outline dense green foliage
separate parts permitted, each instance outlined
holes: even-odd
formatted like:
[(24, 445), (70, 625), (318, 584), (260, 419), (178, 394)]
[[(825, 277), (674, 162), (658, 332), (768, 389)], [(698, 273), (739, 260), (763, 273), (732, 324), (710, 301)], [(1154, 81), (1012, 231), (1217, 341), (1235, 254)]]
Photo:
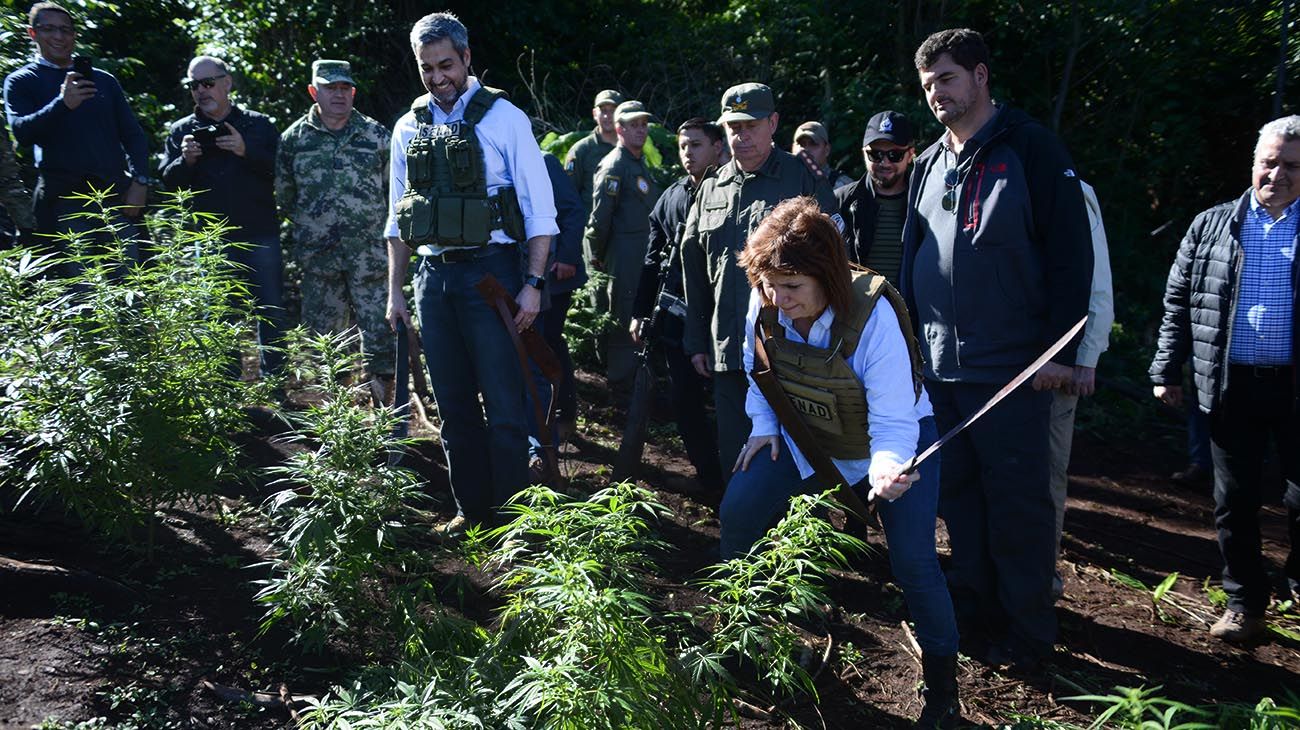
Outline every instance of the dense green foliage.
[[(159, 244), (146, 248), (147, 265), (123, 266), (124, 241), (116, 234), (110, 247), (90, 247), (85, 237), (69, 233), (60, 240), (66, 256), (37, 255), (25, 249), (0, 252), (0, 339), (6, 343), (0, 363), (0, 485), (24, 498), (70, 510), (94, 529), (111, 536), (138, 539), (141, 526), (152, 536), (152, 518), (157, 507), (215, 493), (231, 476), (236, 449), (229, 435), (243, 423), (242, 406), (254, 396), (232, 373), (243, 319), (248, 315), (247, 295), (224, 251), (223, 228), (202, 216), (186, 215), (181, 204), (150, 223)], [(50, 277), (51, 268), (67, 259), (84, 268), (71, 277)], [(102, 194), (96, 195), (100, 224), (107, 229), (113, 219)]]
[[(939, 127), (924, 107), (910, 56), (924, 35), (943, 27), (966, 24), (985, 33), (993, 53), (993, 87), (997, 99), (1016, 104), (1060, 131), (1084, 177), (1097, 187), (1110, 235), (1120, 329), (1103, 371), (1140, 374), (1159, 311), (1159, 293), (1176, 243), (1194, 213), (1244, 190), (1255, 130), (1278, 108), (1291, 110), (1286, 88), (1273, 100), (1279, 65), (1294, 76), (1297, 46), (1280, 53), (1281, 0), (1229, 3), (1206, 0), (1089, 0), (1029, 5), (1015, 0), (891, 0), (873, 3), (833, 3), (826, 0), (651, 0), (555, 1), (450, 5), (470, 27), (474, 69), (486, 82), (506, 89), (535, 120), (538, 134), (590, 128), (589, 101), (600, 88), (616, 88), (647, 103), (669, 128), (690, 116), (715, 114), (721, 90), (743, 80), (762, 80), (775, 88), (783, 120), (777, 141), (785, 144), (799, 120), (821, 118), (831, 130), (834, 164), (860, 173), (859, 132), (870, 113), (889, 107), (913, 115), (923, 126), (922, 140), (934, 139)], [(191, 53), (203, 50), (226, 56), (236, 65), (239, 102), (268, 113), (282, 128), (307, 108), (308, 64), (319, 56), (351, 59), (359, 83), (358, 108), (390, 124), (421, 90), (407, 37), (412, 21), (437, 6), (409, 1), (315, 3), (298, 0), (179, 0), (122, 4), (77, 0), (69, 4), (87, 17), (80, 41), (120, 78), (159, 148), (165, 123), (189, 110), (189, 98), (176, 84)], [(0, 49), (11, 67), (29, 47), (17, 16), (27, 5), (5, 0), (14, 9), (0, 29)]]

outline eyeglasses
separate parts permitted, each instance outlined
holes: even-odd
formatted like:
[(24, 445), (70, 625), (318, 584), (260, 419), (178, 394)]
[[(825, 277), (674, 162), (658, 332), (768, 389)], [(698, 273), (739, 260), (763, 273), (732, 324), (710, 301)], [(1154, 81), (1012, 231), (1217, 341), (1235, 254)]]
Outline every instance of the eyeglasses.
[(953, 212), (956, 208), (957, 196), (957, 187), (961, 182), (961, 175), (957, 168), (948, 168), (944, 177), (944, 184), (947, 188), (941, 202), (942, 206), (945, 211)]
[(218, 75), (201, 79), (191, 79), (183, 81), (182, 84), (188, 90), (193, 91), (200, 86), (206, 89), (210, 89), (214, 87), (219, 79), (226, 78), (227, 74)]
[(73, 26), (67, 25), (43, 24), (37, 24), (32, 27), (39, 33), (47, 35), (58, 35), (58, 34), (71, 36), (76, 34), (76, 30)]
[(907, 153), (907, 149), (882, 150), (884, 151), (870, 150), (866, 151), (867, 156), (872, 162), (879, 163), (883, 161), (887, 158), (891, 163), (898, 163), (902, 161)]

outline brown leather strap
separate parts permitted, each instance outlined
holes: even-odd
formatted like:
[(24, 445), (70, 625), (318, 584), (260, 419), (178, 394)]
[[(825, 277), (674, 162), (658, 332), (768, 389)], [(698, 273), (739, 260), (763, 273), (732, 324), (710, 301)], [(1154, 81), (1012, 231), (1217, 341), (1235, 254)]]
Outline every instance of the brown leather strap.
[[(483, 277), (475, 286), (487, 304), (497, 312), (515, 348), (527, 392), (533, 405), (535, 421), (538, 425), (539, 437), (552, 486), (558, 488), (564, 483), (558, 465), (557, 450), (551, 439), (552, 423), (544, 415), (542, 405), (529, 364), (529, 355), (531, 351), (536, 362), (538, 351), (525, 346), (525, 342), (514, 322), (514, 314), (519, 308), (514, 299), (510, 297), (497, 279), (490, 273), (485, 273)], [(554, 383), (558, 382), (558, 360), (536, 331), (530, 328), (524, 332), (536, 336), (542, 347), (555, 361), (557, 377), (552, 377), (542, 363), (538, 362), (539, 369), (552, 384), (552, 394), (556, 393)]]
[(417, 395), (427, 400), (432, 400), (425, 372), (420, 360), (421, 350), (421, 341), (418, 331), (413, 323), (405, 327), (406, 336), (408, 341), (407, 353), (410, 373), (414, 381)]
[(837, 499), (846, 512), (872, 526), (877, 524), (874, 507), (865, 505), (833, 462), (817, 444), (809, 428), (785, 392), (770, 365), (763, 342), (761, 323), (756, 320), (754, 328), (754, 367), (750, 374), (756, 384), (795, 444), (813, 467), (818, 478), (825, 484), (835, 485)]

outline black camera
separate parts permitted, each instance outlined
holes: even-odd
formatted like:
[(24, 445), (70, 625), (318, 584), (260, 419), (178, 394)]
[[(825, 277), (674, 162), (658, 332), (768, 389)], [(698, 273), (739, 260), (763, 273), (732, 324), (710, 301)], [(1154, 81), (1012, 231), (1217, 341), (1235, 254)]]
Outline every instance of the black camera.
[(213, 124), (194, 129), (191, 134), (200, 145), (205, 152), (209, 151), (216, 148), (216, 142), (217, 138), (227, 136), (230, 134), (225, 124)]

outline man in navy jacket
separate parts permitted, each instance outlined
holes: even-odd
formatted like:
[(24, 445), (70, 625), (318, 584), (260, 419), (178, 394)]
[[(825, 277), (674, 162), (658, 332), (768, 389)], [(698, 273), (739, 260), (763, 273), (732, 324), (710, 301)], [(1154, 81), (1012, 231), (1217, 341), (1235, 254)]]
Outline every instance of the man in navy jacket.
[[(946, 432), (978, 408), (1087, 313), (1093, 267), (1090, 225), (1079, 181), (1065, 148), (1050, 131), (1021, 112), (992, 102), (989, 87), (988, 50), (979, 34), (966, 28), (932, 34), (919, 48), (914, 59), (929, 106), (947, 131), (918, 158), (910, 181), (901, 280), (925, 358), (925, 377), (940, 432)], [(968, 653), (1027, 670), (1051, 652), (1057, 634), (1053, 602), (1055, 514), (1049, 487), (1048, 429), (1052, 390), (1071, 382), (1076, 347), (1071, 344), (1037, 372), (1031, 388), (1019, 388), (943, 449), (939, 511), (947, 524), (952, 552), (949, 586)]]
[[(116, 195), (109, 204), (125, 206), (117, 223), (129, 223), (139, 216), (148, 194), (148, 141), (115, 77), (105, 71), (94, 68), (88, 77), (72, 69), (77, 29), (70, 12), (53, 2), (41, 2), (31, 7), (28, 32), (39, 50), (38, 58), (6, 77), (4, 88), (7, 118), (19, 145), (33, 145), (39, 174), (35, 197), (36, 231), (49, 234), (102, 228), (102, 222), (69, 217), (92, 208), (64, 196), (111, 188)], [(128, 224), (122, 235), (125, 240), (135, 239), (135, 228)]]

